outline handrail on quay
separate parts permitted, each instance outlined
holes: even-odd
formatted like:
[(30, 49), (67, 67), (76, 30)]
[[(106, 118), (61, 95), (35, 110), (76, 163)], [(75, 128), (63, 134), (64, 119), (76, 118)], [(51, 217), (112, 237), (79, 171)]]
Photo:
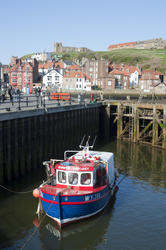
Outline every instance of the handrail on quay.
[(0, 95), (0, 110), (1, 114), (3, 111), (15, 111), (15, 110), (19, 111), (29, 109), (36, 109), (43, 108), (56, 107), (68, 105), (83, 104), (91, 103), (91, 101), (89, 98), (81, 96), (81, 95), (71, 97), (63, 100), (62, 98), (55, 98), (57, 99), (51, 98), (51, 96), (46, 94), (40, 95), (31, 94), (27, 95), (23, 94), (18, 94), (20, 95), (13, 95), (11, 100), (9, 97), (3, 98)]
[(36, 109), (43, 108), (56, 107), (68, 105), (85, 104), (94, 103), (99, 101), (106, 105), (108, 105), (109, 101), (125, 102), (144, 103), (149, 103), (153, 104), (156, 103), (160, 104), (166, 103), (166, 95), (159, 95), (147, 94), (149, 95), (143, 94), (139, 95), (138, 93), (132, 92), (115, 92), (117, 91), (111, 92), (103, 92), (99, 91), (101, 92), (76, 93), (72, 93), (68, 94), (68, 98), (64, 98), (64, 100), (61, 98), (50, 98), (53, 97), (49, 94), (44, 93), (40, 94), (24, 94), (22, 93), (18, 95), (13, 95), (11, 100), (9, 97), (5, 97), (0, 96), (0, 113), (5, 112), (26, 110), (29, 109)]

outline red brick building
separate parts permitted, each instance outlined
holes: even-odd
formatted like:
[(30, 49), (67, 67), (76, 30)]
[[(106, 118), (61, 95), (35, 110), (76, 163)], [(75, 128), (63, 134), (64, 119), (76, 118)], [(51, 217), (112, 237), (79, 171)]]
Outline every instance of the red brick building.
[(92, 80), (92, 86), (99, 86), (101, 85), (99, 81), (99, 79), (100, 79), (104, 78), (108, 76), (108, 61), (104, 59), (96, 60), (98, 59), (93, 59), (91, 60), (86, 60), (85, 64), (84, 62), (83, 70), (86, 75), (90, 76), (90, 77)]
[(17, 88), (23, 91), (25, 91), (25, 89), (29, 89), (30, 91), (31, 94), (32, 92), (33, 86), (33, 82), (36, 82), (38, 78), (38, 64), (37, 60), (33, 59), (35, 60), (31, 63), (29, 62), (22, 62), (20, 58), (10, 69), (9, 74), (9, 83), (12, 87)]

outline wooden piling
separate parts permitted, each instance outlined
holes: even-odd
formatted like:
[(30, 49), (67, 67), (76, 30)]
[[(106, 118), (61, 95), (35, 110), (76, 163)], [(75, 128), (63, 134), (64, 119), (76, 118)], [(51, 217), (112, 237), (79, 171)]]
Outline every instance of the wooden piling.
[(164, 105), (163, 112), (163, 129), (162, 144), (162, 148), (165, 149), (166, 149), (166, 105)]
[(117, 119), (117, 139), (120, 139), (123, 129), (123, 120), (122, 122), (123, 116), (123, 110), (121, 105), (119, 104), (118, 103), (117, 110), (118, 114)]

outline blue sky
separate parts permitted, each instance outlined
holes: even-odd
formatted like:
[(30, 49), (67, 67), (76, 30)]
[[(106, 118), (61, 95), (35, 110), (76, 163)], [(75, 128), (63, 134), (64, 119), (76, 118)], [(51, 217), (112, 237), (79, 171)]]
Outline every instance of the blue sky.
[(11, 56), (16, 56), (20, 57), (26, 54), (45, 51), (52, 52), (54, 42), (61, 42), (65, 46), (85, 47), (99, 51), (106, 51), (110, 44), (143, 40), (161, 37), (166, 40), (166, 20), (165, 16), (166, 4), (166, 0), (141, 0), (137, 1), (129, 0), (80, 0), (20, 0), (6, 0), (0, 2), (0, 62), (4, 64), (8, 64)]

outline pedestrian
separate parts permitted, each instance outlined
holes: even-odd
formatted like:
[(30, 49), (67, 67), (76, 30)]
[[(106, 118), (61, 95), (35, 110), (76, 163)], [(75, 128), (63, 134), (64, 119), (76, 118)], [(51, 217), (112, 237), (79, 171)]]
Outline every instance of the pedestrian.
[(10, 96), (10, 101), (12, 104), (13, 106), (13, 93), (12, 86), (9, 86), (8, 90), (9, 98)]
[(38, 94), (40, 97), (41, 93), (41, 89), (42, 88), (38, 87)]
[(103, 101), (103, 92), (101, 92), (100, 95), (100, 100)]
[(16, 91), (17, 99), (17, 103), (19, 101), (20, 95), (20, 91), (17, 87)]
[(90, 100), (91, 98), (90, 102), (93, 103), (94, 101), (94, 94), (92, 92), (90, 95)]
[(38, 90), (36, 86), (35, 89), (35, 96), (37, 96)]
[(3, 88), (2, 90), (2, 101), (4, 104), (6, 93), (6, 92)]

